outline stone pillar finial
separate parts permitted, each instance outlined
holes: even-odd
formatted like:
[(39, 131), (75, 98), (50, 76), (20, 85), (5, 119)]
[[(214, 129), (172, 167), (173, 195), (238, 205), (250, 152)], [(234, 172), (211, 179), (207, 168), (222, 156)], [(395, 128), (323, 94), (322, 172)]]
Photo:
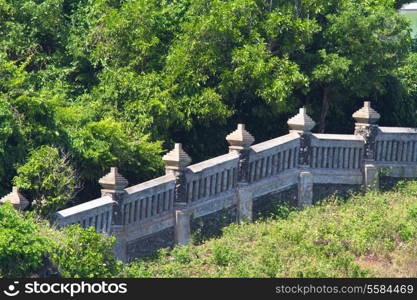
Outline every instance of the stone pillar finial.
[(355, 112), (352, 116), (355, 120), (355, 127), (354, 134), (361, 136), (364, 140), (364, 157), (367, 161), (375, 159), (376, 143), (376, 138), (379, 132), (377, 123), (380, 118), (380, 114), (373, 109), (369, 101), (365, 101), (364, 106)]
[(162, 158), (166, 165), (166, 173), (169, 173), (173, 171), (179, 171), (185, 169), (191, 162), (192, 161), (189, 155), (183, 150), (182, 145), (181, 143), (175, 143), (174, 149), (169, 152), (162, 157), (164, 158)]
[(237, 129), (228, 135), (227, 134), (226, 139), (230, 146), (229, 147), (229, 151), (233, 151), (237, 150), (238, 151), (249, 148), (253, 143), (255, 140), (253, 136), (245, 129), (245, 124), (238, 124)]
[(288, 124), (290, 129), (289, 131), (292, 132), (303, 133), (310, 132), (313, 127), (314, 129), (315, 123), (313, 119), (306, 113), (306, 109), (307, 108), (303, 107), (299, 109), (299, 113), (293, 117), (288, 120), (287, 123)]
[(0, 204), (4, 204), (6, 202), (11, 202), (14, 208), (20, 211), (22, 211), (29, 206), (29, 202), (20, 192), (18, 187), (13, 186), (12, 191), (12, 192), (6, 195), (0, 199)]
[(371, 105), (370, 101), (364, 101), (364, 106), (355, 112), (352, 116), (355, 120), (357, 124), (361, 125), (372, 124), (376, 124), (380, 118), (380, 114), (371, 107)]
[(119, 194), (124, 193), (124, 188), (128, 186), (128, 181), (118, 172), (118, 168), (116, 167), (111, 167), (111, 168), (110, 172), (101, 178), (100, 177), (99, 183), (102, 187), (102, 196), (109, 193), (112, 194)]

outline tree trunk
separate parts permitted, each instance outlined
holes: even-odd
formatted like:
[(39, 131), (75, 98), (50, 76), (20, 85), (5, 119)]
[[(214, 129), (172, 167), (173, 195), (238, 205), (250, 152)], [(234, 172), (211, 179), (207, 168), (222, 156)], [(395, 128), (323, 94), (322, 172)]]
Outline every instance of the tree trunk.
[(329, 98), (330, 91), (330, 87), (326, 85), (323, 88), (323, 94), (322, 103), (321, 114), (320, 118), (319, 131), (320, 133), (324, 133), (326, 125), (326, 119), (328, 112), (330, 99)]
[(311, 95), (309, 94), (307, 94), (305, 98), (304, 105), (304, 106), (308, 107), (310, 105), (311, 99)]

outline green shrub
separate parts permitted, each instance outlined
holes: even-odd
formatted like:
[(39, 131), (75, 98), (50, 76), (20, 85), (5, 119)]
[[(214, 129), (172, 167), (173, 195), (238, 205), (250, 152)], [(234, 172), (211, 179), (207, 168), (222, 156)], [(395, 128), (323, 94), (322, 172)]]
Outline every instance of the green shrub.
[(31, 214), (28, 213), (22, 214), (15, 210), (9, 202), (0, 206), (0, 273), (5, 277), (26, 277), (32, 272), (40, 268), (52, 247), (52, 242), (48, 237), (44, 236), (39, 233), (40, 228)]
[(115, 241), (115, 237), (108, 237), (102, 234), (96, 233), (93, 228), (84, 229), (77, 225), (62, 228), (62, 240), (58, 241), (57, 246), (51, 256), (52, 263), (56, 266), (63, 277), (78, 278), (97, 278), (112, 277), (118, 275), (121, 269), (121, 262), (115, 259), (113, 255), (113, 251), (112, 247)]
[(171, 254), (177, 262), (184, 264), (189, 263), (190, 263), (192, 259), (189, 251), (189, 247), (185, 246), (181, 247), (176, 247), (172, 250)]
[(214, 263), (220, 266), (226, 266), (236, 260), (236, 256), (233, 250), (228, 246), (222, 243), (215, 243), (212, 248), (213, 260)]

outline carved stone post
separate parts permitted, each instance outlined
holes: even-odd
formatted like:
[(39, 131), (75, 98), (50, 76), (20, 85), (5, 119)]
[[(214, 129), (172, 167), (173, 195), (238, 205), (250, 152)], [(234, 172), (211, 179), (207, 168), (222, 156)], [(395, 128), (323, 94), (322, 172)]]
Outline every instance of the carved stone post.
[(311, 145), (311, 138), (312, 140), (311, 129), (315, 126), (315, 122), (307, 114), (305, 108), (300, 108), (298, 114), (288, 120), (287, 125), (288, 123), (291, 132), (299, 133), (300, 137), (299, 160), (298, 162), (300, 170), (298, 181), (298, 206), (312, 205), (313, 200), (313, 176), (309, 169), (311, 165), (311, 154), (312, 150)]
[(370, 101), (365, 101), (364, 106), (353, 114), (352, 116), (355, 120), (355, 130), (354, 134), (361, 136), (364, 140), (364, 154), (363, 171), (364, 185), (366, 188), (375, 189), (375, 190), (379, 189), (379, 185), (378, 170), (374, 163), (375, 159), (376, 143), (376, 138), (379, 130), (377, 123), (380, 118), (379, 113), (374, 110), (371, 106)]
[(6, 195), (0, 199), (0, 205), (5, 203), (6, 202), (11, 202), (14, 208), (19, 211), (22, 211), (30, 205), (29, 201), (20, 193), (19, 188), (13, 186), (12, 191), (12, 192)]
[(102, 187), (101, 192), (102, 196), (108, 195), (112, 197), (115, 202), (113, 206), (112, 220), (111, 229), (111, 234), (116, 237), (116, 242), (114, 246), (115, 257), (123, 261), (127, 261), (127, 243), (125, 234), (124, 230), (122, 208), (124, 195), (125, 193), (124, 188), (128, 186), (128, 182), (118, 171), (117, 167), (112, 167), (109, 173), (100, 179), (99, 183)]
[(166, 174), (172, 174), (176, 177), (174, 206), (175, 230), (175, 242), (180, 245), (185, 245), (189, 243), (191, 235), (190, 222), (190, 212), (186, 210), (187, 205), (186, 192), (186, 167), (191, 163), (191, 159), (186, 152), (182, 149), (182, 145), (180, 143), (176, 143), (174, 149), (165, 155), (163, 159), (166, 165)]
[(313, 201), (313, 175), (311, 172), (307, 171), (301, 171), (299, 175), (298, 182), (298, 203), (297, 203), (299, 207), (305, 206), (312, 205)]
[(229, 149), (230, 152), (235, 152), (239, 153), (239, 161), (238, 170), (237, 187), (238, 209), (238, 221), (252, 221), (253, 217), (252, 208), (253, 200), (252, 191), (249, 187), (248, 180), (249, 158), (250, 154), (250, 147), (254, 141), (254, 137), (246, 130), (244, 124), (238, 124), (237, 129), (231, 133), (226, 137), (227, 142), (230, 144)]

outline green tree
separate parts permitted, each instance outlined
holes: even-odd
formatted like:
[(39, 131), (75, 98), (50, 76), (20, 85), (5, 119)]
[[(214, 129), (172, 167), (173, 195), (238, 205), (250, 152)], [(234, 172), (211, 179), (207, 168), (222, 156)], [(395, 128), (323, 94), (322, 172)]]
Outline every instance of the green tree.
[(32, 207), (37, 214), (48, 219), (52, 217), (57, 211), (65, 206), (69, 201), (73, 199), (79, 186), (76, 172), (71, 165), (67, 154), (60, 153), (58, 149), (48, 146), (43, 146), (35, 150), (31, 151), (25, 164), (16, 169), (18, 174), (13, 180), (15, 185), (27, 191), (32, 199)]
[[(326, 2), (318, 1), (319, 8), (313, 15), (321, 29), (315, 35), (314, 41), (307, 52), (295, 60), (302, 66), (302, 70), (309, 75), (311, 88), (309, 98), (316, 98), (320, 95), (320, 102), (312, 100), (312, 106), (321, 107), (319, 128), (320, 132), (324, 132), (326, 127), (326, 120), (330, 109), (337, 112), (337, 106), (341, 107), (341, 111), (347, 107), (352, 107), (352, 103), (356, 103), (358, 99), (367, 99), (376, 100), (387, 92), (385, 84), (387, 77), (395, 73), (397, 69), (403, 65), (410, 50), (410, 31), (407, 21), (393, 9), (393, 1), (338, 1)], [(345, 117), (350, 117), (350, 113), (345, 113)], [(312, 12), (306, 7), (306, 13)]]

